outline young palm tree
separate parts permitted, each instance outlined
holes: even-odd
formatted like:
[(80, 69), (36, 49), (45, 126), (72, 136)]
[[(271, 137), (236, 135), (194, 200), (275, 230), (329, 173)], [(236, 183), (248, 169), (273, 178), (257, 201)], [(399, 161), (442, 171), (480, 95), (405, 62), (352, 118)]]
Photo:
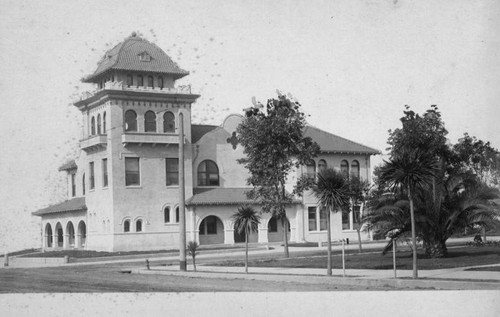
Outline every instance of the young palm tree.
[(245, 234), (245, 273), (248, 273), (248, 240), (250, 232), (257, 232), (259, 223), (261, 218), (253, 208), (249, 206), (240, 206), (237, 211), (232, 217), (234, 224), (235, 230), (240, 234)]
[(328, 242), (327, 251), (328, 256), (327, 261), (327, 275), (332, 276), (331, 247), (331, 234), (330, 217), (332, 212), (336, 212), (340, 210), (347, 210), (349, 207), (349, 186), (345, 175), (330, 168), (321, 170), (318, 174), (316, 182), (313, 187), (313, 191), (318, 200), (320, 208), (325, 208), (327, 211), (327, 244)]
[(418, 278), (417, 261), (416, 236), (414, 205), (413, 195), (417, 189), (421, 189), (431, 184), (437, 171), (437, 169), (434, 158), (423, 152), (418, 150), (403, 150), (400, 155), (392, 157), (390, 161), (385, 163), (382, 167), (380, 176), (381, 180), (385, 182), (394, 189), (406, 192), (409, 203), (411, 226), (412, 243), (413, 253), (413, 279)]

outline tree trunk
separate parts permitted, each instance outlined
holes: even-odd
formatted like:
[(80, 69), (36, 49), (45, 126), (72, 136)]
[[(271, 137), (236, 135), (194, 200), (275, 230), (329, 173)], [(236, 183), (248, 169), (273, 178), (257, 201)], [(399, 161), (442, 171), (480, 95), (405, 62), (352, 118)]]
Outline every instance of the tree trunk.
[(437, 241), (435, 242), (426, 242), (425, 245), (425, 254), (431, 258), (443, 258), (447, 256), (447, 251), (446, 242)]
[(483, 243), (486, 243), (486, 237), (487, 239), (486, 234), (486, 229), (483, 225), (482, 229), (483, 241)]
[(362, 245), (360, 231), (360, 227), (359, 227), (355, 230), (357, 230), (358, 241), (359, 253), (362, 253)]
[(284, 256), (285, 258), (289, 258), (288, 238), (288, 222), (286, 216), (286, 212), (282, 219), (282, 223), (284, 240)]
[(193, 264), (194, 270), (196, 273), (196, 268), (195, 257), (193, 257)]
[(245, 273), (248, 273), (248, 233), (246, 229), (245, 236)]
[(331, 210), (329, 209), (327, 213), (327, 275), (330, 276), (332, 275), (332, 261), (331, 257), (332, 253), (331, 242), (331, 235), (330, 218)]
[(411, 227), (412, 242), (413, 254), (413, 279), (417, 279), (418, 278), (417, 259), (417, 252), (416, 237), (416, 233), (414, 211), (413, 201), (412, 199), (410, 186), (408, 186), (408, 196), (410, 204)]

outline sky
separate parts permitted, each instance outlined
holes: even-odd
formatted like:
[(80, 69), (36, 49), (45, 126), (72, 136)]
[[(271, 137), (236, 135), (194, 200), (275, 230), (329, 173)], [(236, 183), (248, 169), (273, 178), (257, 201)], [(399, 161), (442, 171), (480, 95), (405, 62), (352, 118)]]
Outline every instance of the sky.
[[(78, 141), (81, 137), (81, 115), (72, 104), (84, 91), (93, 89), (79, 80), (94, 71), (105, 52), (134, 32), (159, 46), (190, 75), (178, 81), (178, 85), (191, 84), (193, 92), (202, 95), (193, 107), (193, 122), (220, 125), (224, 117), (249, 106), (253, 97), (263, 102), (277, 96), (276, 88), (299, 99), (311, 125), (385, 152), (388, 130), (398, 128), (405, 104), (420, 114), (434, 104), (440, 109), (452, 144), (466, 132), (500, 148), (499, 118), (500, 84), (500, 3), (496, 1), (410, 1), (406, 0), (326, 1), (93, 1), (0, 1), (0, 132), (4, 140), (0, 162), (0, 196), (3, 206), (0, 217), (0, 252), (40, 246), (40, 218), (31, 216), (31, 212), (65, 199), (64, 174), (57, 171), (58, 167), (78, 154)], [(372, 159), (372, 167), (382, 162), (379, 156)]]

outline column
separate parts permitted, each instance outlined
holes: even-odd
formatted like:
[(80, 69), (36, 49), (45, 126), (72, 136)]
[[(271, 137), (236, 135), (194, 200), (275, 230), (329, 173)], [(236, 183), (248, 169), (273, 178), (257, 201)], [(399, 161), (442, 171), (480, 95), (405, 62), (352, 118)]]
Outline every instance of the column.
[(231, 226), (231, 229), (224, 229), (224, 244), (233, 244), (235, 243), (234, 238), (234, 230)]
[(265, 227), (259, 225), (258, 232), (258, 242), (261, 243), (268, 243), (268, 230), (267, 226)]

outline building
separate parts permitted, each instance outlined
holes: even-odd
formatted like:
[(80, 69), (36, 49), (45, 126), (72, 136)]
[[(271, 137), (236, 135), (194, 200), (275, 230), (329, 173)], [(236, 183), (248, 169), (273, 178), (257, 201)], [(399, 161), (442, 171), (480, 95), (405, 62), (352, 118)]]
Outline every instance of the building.
[[(244, 193), (249, 189), (245, 182), (248, 174), (244, 167), (235, 161), (244, 155), (235, 135), (235, 130), (242, 118), (240, 115), (229, 115), (220, 126), (191, 124), (191, 109), (199, 95), (193, 94), (189, 86), (175, 87), (175, 80), (188, 75), (157, 46), (133, 34), (105, 54), (94, 73), (82, 81), (96, 85), (96, 90), (73, 104), (81, 111), (84, 129), (82, 138), (79, 143), (81, 149), (79, 158), (62, 166), (59, 170), (68, 174), (68, 200), (32, 213), (41, 217), (43, 250), (66, 248), (113, 251), (174, 249), (179, 247), (179, 188), (178, 184), (179, 148), (179, 114), (183, 114), (185, 131), (184, 141), (187, 241), (195, 240), (202, 244), (234, 244), (244, 239), (234, 232), (231, 216), (240, 204), (251, 203)], [(333, 167), (370, 179), (370, 156), (379, 153), (373, 149), (310, 126), (304, 132), (320, 144), (322, 151), (314, 163), (295, 171), (289, 178), (293, 181), (302, 173), (315, 173), (316, 168)], [(315, 198), (307, 194), (286, 211), (290, 226), (290, 240), (296, 242), (311, 242), (326, 241), (326, 215), (317, 208)], [(258, 234), (251, 235), (251, 241), (262, 243), (282, 241), (282, 226), (268, 214), (263, 214)], [(358, 207), (350, 214), (335, 213), (332, 220), (333, 238), (357, 238), (353, 220), (361, 211)]]

